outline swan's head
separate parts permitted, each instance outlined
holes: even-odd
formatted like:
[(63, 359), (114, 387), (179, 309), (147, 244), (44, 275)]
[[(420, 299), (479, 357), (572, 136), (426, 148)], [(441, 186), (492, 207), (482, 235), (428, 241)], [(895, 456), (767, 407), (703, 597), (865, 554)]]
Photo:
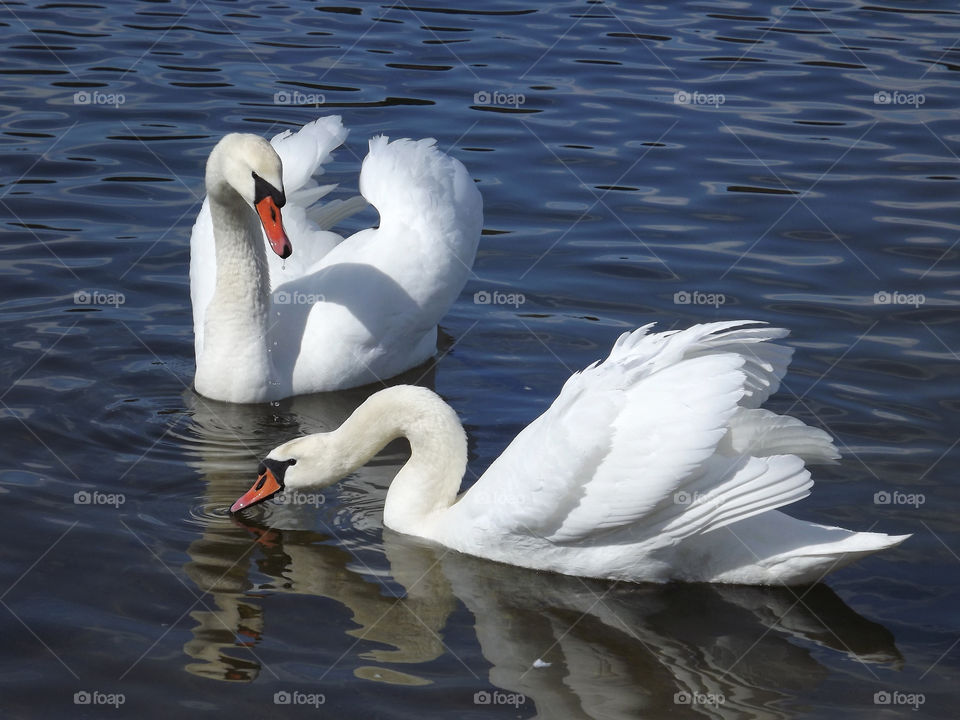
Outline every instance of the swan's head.
[(293, 251), (284, 229), (280, 210), (285, 204), (281, 159), (269, 142), (263, 138), (252, 134), (233, 133), (222, 138), (211, 153), (207, 164), (206, 181), (208, 193), (213, 193), (225, 183), (256, 211), (272, 249), (282, 258), (288, 257)]
[(259, 466), (257, 480), (250, 489), (231, 506), (232, 513), (263, 501), (286, 489), (294, 490), (317, 489), (333, 485), (351, 471), (338, 461), (339, 454), (331, 449), (329, 433), (319, 433), (295, 439), (274, 448)]

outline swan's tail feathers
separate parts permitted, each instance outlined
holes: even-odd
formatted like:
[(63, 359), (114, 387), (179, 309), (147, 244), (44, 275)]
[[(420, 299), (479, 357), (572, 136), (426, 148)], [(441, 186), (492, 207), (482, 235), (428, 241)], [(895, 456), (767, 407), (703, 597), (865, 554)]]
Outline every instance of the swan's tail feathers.
[[(812, 534), (820, 529), (825, 536), (822, 543), (817, 544), (812, 537), (805, 537), (805, 545), (763, 558), (761, 564), (769, 575), (772, 583), (778, 582), (797, 585), (819, 582), (828, 573), (843, 567), (863, 557), (898, 546), (912, 535), (891, 535), (873, 532), (857, 532), (809, 523), (804, 523), (810, 526)], [(836, 535), (846, 535), (840, 539), (826, 540)], [(736, 532), (738, 526), (732, 526), (732, 530)]]
[(343, 126), (339, 115), (320, 118), (305, 125), (297, 133), (287, 130), (273, 137), (271, 143), (281, 158), (283, 169), (284, 190), (289, 195), (305, 186), (314, 175), (322, 174), (322, 165), (328, 161), (333, 150), (344, 143), (349, 132)]
[(664, 525), (662, 532), (679, 539), (695, 533), (701, 534), (795, 502), (809, 495), (813, 482), (801, 459), (794, 455), (780, 455), (763, 458), (755, 457), (731, 458), (716, 454), (704, 466), (698, 477), (672, 496), (672, 507), (666, 510), (675, 516)]
[(308, 216), (320, 229), (325, 230), (332, 228), (347, 218), (365, 209), (369, 205), (364, 197), (358, 195), (345, 199), (334, 200), (322, 206), (312, 207), (308, 212)]
[(732, 454), (764, 457), (773, 455), (790, 454), (797, 455), (808, 464), (836, 462), (841, 456), (830, 435), (823, 430), (809, 426), (796, 418), (780, 415), (764, 409), (750, 409), (741, 407), (730, 420), (728, 433), (725, 439), (725, 450)]

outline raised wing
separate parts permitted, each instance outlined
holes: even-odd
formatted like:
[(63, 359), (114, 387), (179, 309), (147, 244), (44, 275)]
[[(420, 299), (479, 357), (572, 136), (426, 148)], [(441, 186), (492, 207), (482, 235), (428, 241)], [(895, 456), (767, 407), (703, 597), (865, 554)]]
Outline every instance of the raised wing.
[[(665, 533), (675, 537), (706, 530), (797, 500), (809, 491), (809, 477), (799, 459), (789, 455), (763, 458), (718, 455), (718, 447), (740, 406), (773, 389), (785, 369), (784, 353), (757, 348), (767, 340), (785, 335), (781, 329), (747, 327), (742, 322), (699, 325), (684, 331), (647, 334), (650, 325), (620, 337), (607, 360), (571, 377), (552, 406), (521, 433), (454, 507), (457, 513), (466, 513), (475, 525), (500, 534), (535, 535), (557, 543), (587, 542), (594, 535), (631, 527), (638, 532)], [(710, 503), (683, 502), (686, 496), (708, 498)]]

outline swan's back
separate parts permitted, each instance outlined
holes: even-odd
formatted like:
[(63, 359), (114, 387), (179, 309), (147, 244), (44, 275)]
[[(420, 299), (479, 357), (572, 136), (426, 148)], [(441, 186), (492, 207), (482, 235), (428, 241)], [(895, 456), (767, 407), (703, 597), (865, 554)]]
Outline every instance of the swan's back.
[(359, 184), (364, 197), (380, 212), (379, 227), (356, 232), (318, 262), (303, 279), (281, 286), (278, 290), (308, 292), (310, 287), (322, 288), (323, 300), (312, 307), (305, 319), (296, 307), (279, 308), (272, 331), (280, 338), (303, 337), (294, 373), (294, 384), (304, 386), (318, 379), (310, 391), (326, 390), (334, 379), (342, 386), (363, 384), (391, 377), (429, 359), (436, 351), (436, 327), (460, 294), (470, 274), (482, 228), (482, 201), (479, 192), (462, 163), (438, 150), (434, 139), (390, 141), (383, 136), (370, 139), (370, 151), (363, 164)]

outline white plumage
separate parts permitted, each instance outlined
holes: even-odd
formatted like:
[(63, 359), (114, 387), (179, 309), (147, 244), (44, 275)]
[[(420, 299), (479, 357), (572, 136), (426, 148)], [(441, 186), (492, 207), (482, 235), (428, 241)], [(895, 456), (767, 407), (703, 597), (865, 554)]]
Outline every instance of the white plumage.
[[(472, 266), (482, 226), (482, 200), (463, 165), (436, 149), (434, 139), (416, 141), (373, 138), (360, 174), (361, 197), (322, 205), (314, 204), (335, 186), (320, 186), (315, 179), (329, 155), (347, 136), (337, 116), (317, 120), (294, 134), (287, 131), (258, 147), (254, 136), (232, 135), (221, 140), (208, 163), (207, 197), (191, 236), (191, 280), (197, 364), (197, 390), (208, 397), (235, 402), (260, 402), (295, 395), (353, 387), (389, 378), (428, 360), (435, 353), (437, 324), (462, 290)], [(222, 195), (223, 188), (241, 188), (262, 165), (271, 165), (270, 146), (282, 162), (283, 222), (293, 248), (292, 256), (282, 260), (267, 245), (252, 209), (239, 205), (211, 212), (211, 197)], [(368, 200), (380, 214), (379, 227), (362, 230), (344, 240), (326, 228), (366, 205)], [(211, 217), (224, 218), (216, 228)], [(211, 329), (218, 341), (210, 345)]]
[(468, 492), (456, 498), (466, 461), (465, 436), (455, 414), (430, 390), (407, 386), (390, 387), (370, 397), (337, 431), (295, 439), (273, 450), (270, 459), (297, 462), (286, 469), (285, 487), (327, 486), (365, 462), (388, 441), (402, 434), (410, 439), (412, 457), (393, 481), (386, 500), (384, 523), (397, 531), (422, 536), (462, 552), (511, 564), (574, 575), (635, 581), (685, 580), (758, 584), (809, 583), (862, 555), (896, 545), (908, 537), (842, 530), (793, 519), (776, 510), (808, 495), (813, 485), (804, 461), (831, 461), (839, 456), (827, 433), (756, 407), (778, 388), (790, 358), (790, 349), (770, 343), (787, 332), (747, 322), (717, 322), (671, 332), (649, 333), (650, 325), (620, 337), (607, 359), (572, 376), (549, 408), (520, 433)]

